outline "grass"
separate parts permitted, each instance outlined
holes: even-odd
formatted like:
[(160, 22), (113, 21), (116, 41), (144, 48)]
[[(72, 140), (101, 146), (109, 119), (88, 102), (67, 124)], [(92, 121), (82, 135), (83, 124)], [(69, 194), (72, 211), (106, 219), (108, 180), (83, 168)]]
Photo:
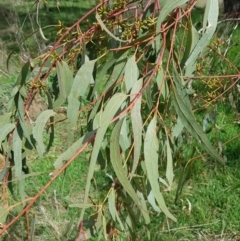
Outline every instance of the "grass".
[[(216, 241), (221, 240), (238, 240), (240, 221), (239, 222), (240, 210), (239, 202), (240, 188), (239, 182), (240, 176), (240, 159), (239, 150), (240, 146), (239, 137), (225, 145), (225, 152), (228, 159), (225, 168), (209, 159), (205, 160), (199, 159), (194, 162), (194, 167), (190, 178), (187, 182), (179, 199), (176, 205), (173, 204), (177, 186), (177, 181), (179, 177), (179, 167), (185, 160), (176, 160), (175, 183), (171, 192), (164, 192), (164, 196), (171, 212), (176, 216), (179, 222), (175, 223), (167, 220), (163, 214), (157, 215), (150, 209), (154, 217), (149, 227), (150, 232), (152, 236), (151, 240), (161, 241), (196, 240)], [(88, 159), (91, 150), (90, 149), (71, 164), (69, 168), (44, 192), (29, 213), (29, 217), (35, 220), (35, 227), (34, 240), (60, 240), (60, 236), (68, 229), (70, 230), (65, 236), (65, 240), (73, 240), (77, 233), (73, 231), (76, 227), (80, 213), (78, 208), (70, 206), (82, 202), (88, 167)], [(39, 158), (34, 154), (29, 155), (28, 164), (30, 168), (30, 175), (26, 180), (26, 193), (28, 197), (34, 196), (52, 177), (48, 175), (54, 170), (53, 164), (57, 157), (67, 148), (66, 123), (62, 122), (56, 126), (56, 138), (54, 143), (54, 147), (44, 158)], [(224, 143), (239, 133), (239, 126), (234, 123), (234, 113), (230, 105), (226, 102), (225, 104), (220, 104), (218, 110), (217, 125), (226, 132), (217, 133), (218, 138)], [(91, 191), (93, 200), (97, 203), (102, 201), (111, 185), (111, 181), (104, 171), (99, 169), (95, 171), (94, 179)], [(16, 76), (12, 75), (9, 77), (0, 76), (0, 84), (1, 88), (0, 97), (0, 103), (4, 105), (3, 112), (15, 77)], [(26, 229), (23, 218), (18, 224), (10, 229), (9, 235), (5, 235), (4, 240), (24, 240), (26, 237)], [(137, 230), (137, 240), (148, 240), (144, 227), (140, 226)], [(57, 21), (58, 17), (54, 6), (50, 6), (53, 14), (51, 21)], [(71, 15), (67, 15), (67, 11), (59, 12), (66, 17), (71, 18)], [(209, 135), (214, 141), (215, 133), (213, 130)], [(57, 118), (62, 119), (65, 114), (59, 114)], [(9, 204), (14, 204), (16, 200), (10, 199)], [(24, 14), (24, 9), (19, 8), (19, 13)], [(202, 117), (199, 113), (199, 123)], [(16, 179), (13, 185), (17, 185)], [(97, 240), (95, 237), (89, 240)], [(80, 9), (75, 9), (76, 13)], [(46, 12), (45, 17), (49, 16)]]
[[(29, 0), (25, 1), (19, 0), (17, 5), (15, 1), (8, 1), (0, 0), (0, 5), (2, 10), (0, 13), (1, 22), (0, 23), (0, 30), (2, 33), (1, 38), (8, 52), (13, 51), (28, 54), (33, 58), (37, 56), (43, 50), (46, 45), (50, 44), (56, 40), (56, 34), (59, 29), (52, 25), (59, 26), (59, 19), (64, 26), (69, 26), (72, 24), (87, 12), (96, 2), (92, 0), (88, 1), (82, 1), (79, 7), (79, 2), (74, 0), (62, 1), (58, 7), (55, 1), (48, 1), (47, 5), (49, 9), (45, 9), (43, 4), (40, 4), (38, 17), (38, 21), (42, 28), (44, 35), (48, 40), (46, 42), (39, 34), (39, 29), (36, 18), (37, 13), (36, 10), (36, 2)], [(19, 31), (19, 26), (21, 26), (21, 31)], [(32, 35), (33, 31), (37, 34)], [(84, 25), (80, 27), (84, 29)], [(93, 19), (89, 20), (93, 22)]]

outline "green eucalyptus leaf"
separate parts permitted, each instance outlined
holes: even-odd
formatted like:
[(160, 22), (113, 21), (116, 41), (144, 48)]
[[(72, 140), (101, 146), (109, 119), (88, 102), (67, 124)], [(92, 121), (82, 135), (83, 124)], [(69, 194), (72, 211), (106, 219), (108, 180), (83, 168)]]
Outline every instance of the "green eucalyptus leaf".
[(53, 110), (45, 110), (37, 117), (35, 125), (33, 128), (33, 136), (35, 139), (37, 143), (37, 150), (40, 157), (42, 157), (45, 153), (45, 148), (43, 138), (43, 133), (45, 126), (47, 122), (50, 117), (56, 114)]
[(112, 34), (112, 33), (107, 27), (101, 19), (100, 15), (96, 12), (96, 19), (100, 25), (102, 29), (104, 29), (111, 37), (117, 41), (122, 42), (129, 42), (126, 40), (122, 40), (116, 36)]
[(22, 131), (20, 127), (21, 126), (17, 126), (17, 127), (14, 131), (13, 135), (12, 144), (14, 155), (15, 172), (15, 176), (16, 178), (20, 178), (22, 175), (22, 140), (23, 136)]
[[(187, 24), (188, 27), (187, 32), (187, 41), (185, 46), (186, 46), (183, 57), (180, 64), (181, 68), (183, 68), (192, 51), (195, 47), (197, 44), (199, 40), (199, 34), (198, 32), (192, 24), (191, 18), (189, 18)], [(189, 76), (190, 75), (195, 71), (196, 67), (196, 62), (192, 62), (194, 63), (190, 63), (187, 67), (186, 65), (185, 74), (185, 75)]]
[[(192, 135), (199, 140), (200, 140), (206, 151), (214, 158), (220, 162), (220, 163), (225, 164), (223, 160), (219, 155), (215, 149), (213, 147), (211, 143), (197, 122), (194, 116), (192, 111), (187, 104), (187, 102), (186, 98), (179, 89), (180, 88), (173, 88), (173, 92), (174, 102), (175, 109), (182, 123), (186, 128), (189, 132)], [(174, 71), (173, 74), (174, 81), (175, 83), (179, 83), (180, 82), (178, 74)]]
[(166, 216), (174, 221), (176, 221), (176, 219), (169, 211), (166, 205), (162, 194), (160, 191), (160, 189), (158, 181), (159, 176), (158, 171), (158, 160), (159, 158), (158, 153), (159, 145), (157, 136), (156, 131), (156, 117), (155, 115), (148, 126), (145, 138), (144, 145), (144, 154), (145, 162), (147, 173), (147, 177), (151, 186), (153, 194), (160, 208)]
[(209, 44), (212, 37), (216, 29), (218, 20), (219, 9), (218, 5), (218, 1), (214, 0), (208, 0), (207, 3), (207, 5), (205, 11), (203, 25), (203, 34), (200, 40), (198, 41), (191, 54), (187, 60), (185, 64), (185, 67), (187, 67), (190, 65), (191, 65), (196, 62), (196, 60), (200, 52)]
[(172, 150), (171, 150), (169, 138), (167, 137), (166, 141), (167, 157), (167, 162), (166, 177), (168, 181), (168, 184), (170, 188), (172, 187), (174, 175), (173, 170), (173, 165)]
[(31, 146), (34, 146), (32, 142), (32, 140), (30, 136), (30, 131), (29, 129), (31, 128), (28, 128), (25, 120), (24, 103), (24, 101), (21, 95), (19, 93), (18, 96), (15, 97), (18, 97), (17, 102), (17, 112), (19, 116), (20, 125), (23, 131), (23, 133), (26, 138)]
[[(22, 147), (22, 143), (23, 135), (21, 126), (16, 126), (18, 127), (14, 130), (13, 137), (12, 145), (13, 147), (14, 156), (15, 172), (15, 176), (18, 180), (19, 189), (19, 193), (22, 201), (25, 200), (25, 179), (21, 177), (25, 174), (22, 173), (23, 164)], [(23, 205), (24, 207), (24, 204)]]
[(133, 86), (137, 81), (139, 76), (139, 72), (135, 59), (135, 55), (134, 55), (129, 58), (128, 58), (125, 69), (125, 82), (127, 93), (130, 91)]
[(123, 120), (123, 119), (117, 123), (112, 132), (111, 138), (110, 141), (110, 152), (111, 162), (114, 170), (116, 174), (119, 181), (124, 188), (124, 189), (129, 195), (138, 207), (141, 208), (140, 200), (139, 199), (135, 191), (129, 181), (124, 169), (122, 165), (122, 160), (120, 154), (120, 149), (119, 142), (120, 132)]
[(94, 66), (96, 62), (96, 60), (92, 60), (92, 61), (85, 62), (83, 66), (79, 69), (74, 79), (70, 93), (68, 97), (68, 101), (67, 116), (72, 126), (75, 126), (77, 122), (78, 116), (78, 111), (80, 107), (80, 103), (79, 98), (84, 96), (87, 89), (91, 82), (93, 78), (92, 73), (93, 75)]
[(160, 208), (157, 206), (154, 195), (152, 190), (151, 190), (148, 195), (147, 197), (148, 201), (154, 210), (159, 213), (161, 212)]
[(73, 74), (69, 67), (67, 63), (63, 61), (59, 62), (57, 62), (56, 66), (57, 68), (58, 84), (60, 92), (60, 96), (64, 99), (62, 100), (66, 100), (70, 92), (72, 86), (73, 80)]
[[(133, 160), (133, 164), (131, 172), (131, 179), (135, 172), (138, 165), (141, 152), (142, 140), (142, 132), (143, 126), (141, 112), (141, 105), (142, 95), (139, 95), (137, 100), (131, 111), (131, 119), (133, 132), (134, 146)], [(140, 91), (142, 87), (143, 83), (143, 79), (141, 78), (135, 83), (131, 91), (131, 95), (130, 100), (133, 101), (136, 96)]]
[(116, 221), (116, 215), (117, 211), (115, 205), (116, 198), (115, 194), (115, 190), (112, 188), (110, 191), (109, 195), (108, 196), (108, 205), (109, 211), (114, 222)]
[[(125, 101), (127, 97), (126, 95), (121, 93), (117, 93), (111, 98), (107, 104), (105, 109), (102, 115), (102, 122), (100, 123), (100, 127), (98, 128), (94, 144), (90, 161), (88, 173), (87, 180), (85, 188), (84, 203), (87, 203), (89, 193), (90, 189), (91, 180), (93, 177), (94, 172), (100, 148), (101, 148), (104, 137), (105, 134), (109, 126), (112, 119), (119, 109), (124, 101)], [(83, 214), (84, 216), (85, 209), (83, 208), (81, 213), (80, 220), (80, 222), (83, 218)]]

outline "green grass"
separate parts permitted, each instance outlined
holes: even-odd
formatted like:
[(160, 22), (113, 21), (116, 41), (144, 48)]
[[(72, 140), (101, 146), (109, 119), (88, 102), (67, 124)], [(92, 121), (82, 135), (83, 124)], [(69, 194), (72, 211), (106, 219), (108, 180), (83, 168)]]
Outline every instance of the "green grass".
[[(69, 0), (71, 1), (61, 1), (60, 6), (57, 7), (56, 1), (48, 1), (47, 5), (49, 10), (46, 10), (42, 4), (40, 4), (39, 13), (39, 19), (38, 20), (43, 30), (44, 35), (48, 39), (47, 41), (43, 40), (38, 32), (39, 28), (36, 21), (36, 2), (29, 0), (26, 1), (20, 0), (18, 5), (13, 1), (8, 1), (0, 0), (0, 5), (2, 10), (0, 14), (1, 21), (0, 24), (0, 32), (2, 32), (1, 38), (3, 41), (8, 51), (22, 52), (22, 47), (29, 53), (31, 57), (36, 57), (44, 47), (41, 46), (53, 43), (58, 37), (56, 36), (58, 29), (52, 25), (59, 25), (60, 20), (64, 26), (70, 26), (77, 20), (86, 13), (89, 9), (95, 5), (95, 1), (82, 1), (80, 5), (78, 1)], [(16, 27), (22, 27), (22, 31), (19, 32), (18, 41), (16, 38), (16, 34), (17, 30)], [(23, 41), (23, 45), (20, 47), (20, 41)], [(31, 34), (36, 31), (36, 36)], [(82, 26), (84, 30), (85, 25)], [(94, 19), (90, 19), (92, 22)]]

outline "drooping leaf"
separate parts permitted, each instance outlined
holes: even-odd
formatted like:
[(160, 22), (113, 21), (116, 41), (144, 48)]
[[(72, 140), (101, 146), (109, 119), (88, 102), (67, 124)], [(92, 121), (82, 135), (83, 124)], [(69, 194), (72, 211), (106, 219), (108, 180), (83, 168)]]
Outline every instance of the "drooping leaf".
[(166, 141), (167, 157), (167, 162), (166, 177), (168, 181), (169, 187), (172, 187), (174, 175), (173, 170), (173, 163), (172, 152), (169, 141), (169, 139), (167, 136)]
[(147, 197), (148, 201), (152, 207), (155, 211), (160, 213), (161, 211), (159, 207), (157, 205), (155, 201), (155, 198), (152, 190), (151, 190), (148, 195)]
[(50, 117), (56, 114), (53, 110), (46, 110), (42, 112), (37, 118), (35, 126), (34, 125), (33, 130), (32, 132), (35, 139), (37, 143), (37, 150), (40, 157), (41, 157), (44, 155), (45, 151), (45, 147), (43, 139), (43, 133), (45, 126), (47, 122)]
[(145, 138), (144, 145), (144, 156), (147, 173), (147, 177), (150, 183), (155, 200), (156, 199), (160, 209), (162, 210), (165, 215), (174, 221), (176, 221), (176, 219), (169, 211), (166, 205), (162, 194), (160, 191), (160, 189), (158, 181), (159, 174), (158, 173), (158, 158), (159, 160), (158, 151), (159, 146), (158, 141), (158, 139), (156, 133), (156, 117), (155, 115), (148, 126)]
[[(189, 107), (189, 105), (186, 105), (186, 99), (184, 102), (185, 96), (181, 94), (183, 93), (179, 91), (178, 92), (178, 88), (173, 88), (174, 105), (179, 118), (180, 118), (183, 125), (184, 125), (191, 135), (200, 140), (203, 146), (210, 155), (221, 163), (224, 164), (224, 162), (217, 152), (213, 147), (211, 143), (205, 134), (202, 130), (200, 126), (197, 122), (193, 114), (193, 113)], [(173, 75), (174, 81), (175, 83), (180, 82), (178, 75), (174, 70)]]
[(164, 100), (166, 100), (169, 93), (168, 87), (165, 83), (164, 78), (165, 80), (164, 76), (164, 72), (162, 66), (161, 68), (158, 72), (156, 77), (156, 81), (158, 86), (158, 88), (161, 92), (161, 94)]
[[(187, 30), (187, 41), (183, 57), (180, 65), (183, 70), (183, 68), (192, 51), (195, 47), (199, 40), (199, 34), (197, 30), (195, 28), (192, 23), (191, 18), (189, 18), (187, 24), (188, 29)], [(194, 62), (192, 63), (190, 63), (187, 67), (186, 65), (185, 71), (185, 75), (190, 76), (196, 68), (196, 63)]]
[(111, 138), (110, 141), (110, 152), (111, 162), (114, 170), (119, 181), (123, 187), (124, 189), (129, 195), (138, 207), (141, 208), (141, 206), (140, 201), (127, 176), (122, 165), (122, 160), (120, 154), (120, 149), (119, 142), (120, 132), (123, 120), (123, 119), (117, 123), (112, 132)]
[(25, 136), (31, 146), (35, 146), (34, 145), (32, 142), (32, 138), (31, 140), (29, 129), (26, 124), (25, 117), (24, 106), (24, 102), (23, 97), (19, 94), (18, 93), (17, 100), (17, 112), (19, 116), (20, 125), (23, 131), (24, 136)]
[[(54, 124), (50, 125), (50, 131), (48, 129), (48, 132), (50, 132), (49, 136), (49, 141), (47, 146), (47, 150), (46, 148), (47, 152), (48, 152), (53, 144), (55, 132), (54, 125), (52, 125)], [(50, 93), (47, 91), (45, 91), (46, 95), (47, 95), (48, 103), (48, 109), (53, 109), (53, 103)], [(50, 118), (50, 122), (53, 123), (54, 121), (54, 116), (51, 116)]]
[(60, 92), (60, 96), (62, 96), (63, 100), (66, 100), (70, 92), (72, 86), (73, 80), (73, 74), (69, 67), (67, 63), (63, 61), (59, 62), (58, 61), (56, 66), (57, 68), (58, 84)]
[(136, 82), (138, 80), (139, 72), (135, 59), (135, 55), (134, 55), (129, 58), (128, 58), (125, 69), (125, 82), (127, 93), (128, 93)]
[(108, 196), (108, 203), (109, 211), (112, 217), (113, 221), (116, 221), (116, 211), (117, 213), (115, 205), (116, 198), (115, 195), (115, 190), (112, 188), (110, 191), (110, 192)]
[(108, 238), (107, 232), (107, 228), (106, 219), (104, 215), (102, 217), (102, 225), (104, 237), (104, 240), (107, 240)]
[(150, 111), (153, 107), (153, 103), (152, 92), (152, 85), (148, 85), (145, 89), (144, 92), (144, 96), (146, 100), (147, 104), (147, 105)]
[[(140, 95), (139, 94), (138, 99), (135, 104), (131, 111), (131, 119), (133, 131), (134, 147), (133, 164), (131, 172), (131, 179), (135, 172), (138, 165), (141, 151), (142, 141), (142, 126), (141, 105), (142, 95)], [(141, 90), (143, 82), (143, 79), (141, 78), (135, 83), (131, 91), (131, 95), (130, 100), (133, 101), (133, 100), (139, 92)]]
[(92, 60), (92, 61), (85, 62), (85, 63), (78, 71), (74, 79), (70, 93), (68, 97), (68, 101), (67, 116), (72, 126), (76, 125), (76, 124), (78, 117), (78, 112), (80, 105), (80, 103), (79, 98), (85, 95), (85, 93), (93, 77), (92, 76), (93, 71), (96, 60)]
[(116, 36), (112, 34), (113, 33), (109, 30), (108, 29), (104, 23), (101, 19), (101, 18), (97, 12), (96, 13), (96, 19), (100, 25), (102, 29), (104, 29), (111, 37), (120, 42), (127, 42), (127, 40), (122, 40)]
[(22, 145), (23, 134), (22, 131), (21, 126), (16, 126), (18, 127), (14, 130), (12, 143), (14, 155), (15, 173), (15, 177), (17, 178), (19, 187), (19, 192), (22, 202), (25, 198), (25, 179), (21, 177), (23, 176), (22, 172), (23, 166)]
[(23, 131), (21, 129), (18, 125), (17, 127), (14, 131), (13, 136), (12, 143), (14, 155), (15, 173), (15, 177), (20, 179), (20, 178), (22, 174), (22, 139), (23, 137), (21, 132)]
[[(84, 203), (87, 203), (91, 180), (93, 177), (93, 175), (99, 151), (101, 147), (104, 136), (107, 130), (112, 119), (117, 112), (120, 107), (127, 97), (126, 95), (120, 93), (116, 93), (110, 100), (107, 104), (107, 105), (102, 115), (102, 121), (98, 130), (96, 135), (95, 142), (93, 148), (89, 166), (88, 174), (85, 189)], [(84, 209), (83, 207), (81, 214), (80, 221), (82, 220), (84, 213)]]
[(209, 43), (215, 31), (217, 26), (219, 10), (218, 1), (214, 0), (208, 0), (207, 3), (205, 10), (203, 25), (203, 30), (204, 32), (201, 38), (197, 43), (191, 54), (187, 60), (185, 64), (185, 67), (188, 67), (188, 65), (192, 65), (192, 63), (195, 63), (197, 58), (199, 54)]

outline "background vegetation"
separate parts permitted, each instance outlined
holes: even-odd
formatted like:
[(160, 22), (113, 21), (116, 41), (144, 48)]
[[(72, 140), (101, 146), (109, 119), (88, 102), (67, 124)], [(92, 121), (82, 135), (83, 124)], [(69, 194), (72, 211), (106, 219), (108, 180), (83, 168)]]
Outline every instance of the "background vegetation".
[[(0, 220), (1, 240), (239, 240), (239, 207), (238, 202), (239, 190), (239, 89), (238, 52), (239, 32), (236, 22), (223, 20), (227, 16), (214, 16), (217, 1), (212, 1), (212, 6), (204, 12), (193, 9), (194, 1), (186, 9), (169, 1), (163, 1), (162, 11), (157, 3), (151, 6), (149, 1), (130, 4), (126, 1), (99, 2), (96, 9), (91, 10), (95, 2), (86, 1), (81, 5), (76, 1), (48, 2), (46, 6), (41, 2), (38, 13), (36, 2), (5, 2), (0, 3), (1, 15), (1, 52), (0, 129), (1, 151), (0, 161), (1, 195)], [(193, 55), (196, 44), (200, 49)], [(214, 28), (210, 31), (206, 28), (209, 24)], [(204, 37), (208, 39), (207, 45), (203, 43)]]

